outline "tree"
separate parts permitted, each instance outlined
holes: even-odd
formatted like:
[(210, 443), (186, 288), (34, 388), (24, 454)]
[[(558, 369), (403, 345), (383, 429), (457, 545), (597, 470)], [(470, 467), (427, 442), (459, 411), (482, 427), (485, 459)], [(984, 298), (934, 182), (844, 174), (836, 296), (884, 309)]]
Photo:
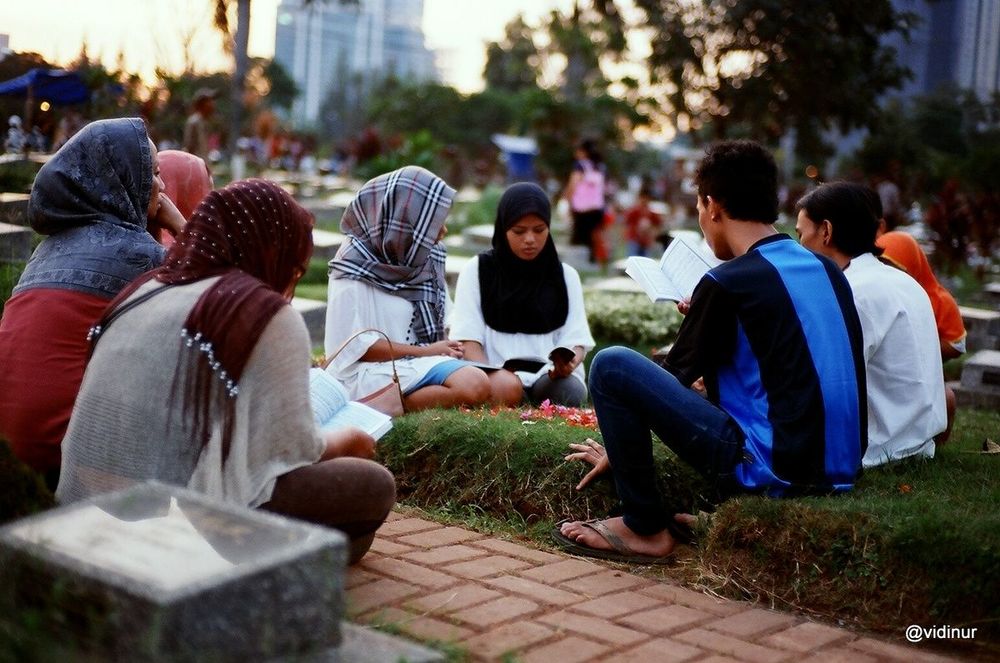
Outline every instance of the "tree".
[[(567, 12), (552, 11), (540, 28), (534, 29), (526, 25), (520, 16), (508, 25), (504, 39), (488, 47), (485, 94), (493, 94), (490, 104), (498, 108), (502, 98), (510, 110), (508, 124), (499, 131), (534, 136), (539, 144), (538, 164), (540, 173), (561, 178), (567, 174), (572, 164), (572, 146), (585, 136), (603, 142), (612, 169), (618, 162), (619, 147), (630, 143), (632, 129), (648, 121), (646, 110), (649, 101), (639, 93), (640, 83), (630, 76), (614, 80), (605, 73), (605, 64), (621, 59), (626, 49), (625, 24), (613, 0), (593, 0), (587, 4), (577, 0)], [(539, 72), (551, 70), (563, 62), (557, 85), (546, 88), (541, 85)], [(548, 46), (540, 50), (535, 47), (535, 32), (546, 32)], [(477, 99), (473, 95), (467, 102), (473, 104)], [(608, 91), (616, 87), (614, 96)]]
[[(249, 61), (248, 52), (251, 0), (216, 0), (215, 7), (214, 24), (222, 34), (224, 48), (233, 55), (235, 65), (230, 87), (230, 110), (228, 140), (228, 149), (230, 154), (235, 154), (236, 144), (241, 132), (244, 112), (243, 103), (243, 95), (245, 87)], [(236, 31), (230, 38), (229, 21), (228, 17), (229, 7), (234, 1), (236, 6)]]
[(857, 165), (869, 176), (894, 171), (902, 188), (912, 197), (928, 203), (926, 219), (936, 248), (931, 259), (950, 273), (968, 264), (970, 249), (985, 257), (994, 256), (1000, 232), (1000, 197), (996, 192), (996, 174), (1000, 168), (1000, 96), (985, 102), (978, 100), (972, 92), (944, 87), (931, 94), (917, 98), (908, 106), (893, 104), (887, 106), (856, 155)]
[(589, 95), (599, 95), (607, 90), (609, 82), (601, 67), (602, 58), (619, 59), (625, 49), (625, 38), (622, 24), (612, 2), (596, 2), (600, 11), (584, 8), (575, 0), (572, 10), (567, 14), (557, 11), (551, 11), (546, 28), (550, 38), (549, 55), (559, 55), (565, 58), (566, 64), (561, 77), (561, 91), (566, 99), (579, 102)]
[(488, 43), (486, 61), (483, 74), (487, 88), (498, 89), (514, 92), (537, 86), (540, 74), (541, 56), (533, 40), (533, 31), (524, 21), (521, 14), (506, 25), (504, 38), (499, 42)]
[(801, 149), (822, 149), (821, 132), (834, 126), (843, 131), (871, 126), (878, 116), (877, 99), (888, 90), (898, 87), (910, 73), (896, 63), (894, 50), (883, 45), (883, 37), (896, 32), (907, 36), (916, 18), (912, 13), (897, 11), (890, 0), (842, 0), (791, 4), (780, 0), (741, 0), (737, 2), (715, 2), (711, 0), (634, 0), (646, 25), (655, 26), (648, 62), (653, 83), (664, 84), (671, 109), (679, 115), (680, 125), (695, 128), (708, 123), (716, 137), (728, 136), (733, 128), (742, 124), (753, 138), (773, 142), (788, 130), (795, 128)]
[(295, 99), (301, 93), (294, 80), (280, 63), (272, 59), (254, 58), (248, 77), (248, 85), (261, 96), (265, 104), (273, 108), (290, 109)]
[[(245, 90), (249, 64), (248, 48), (251, 5), (251, 0), (215, 0), (214, 25), (222, 35), (224, 48), (234, 56), (234, 69), (230, 87), (230, 113), (228, 139), (228, 149), (231, 154), (235, 153), (236, 140), (239, 138), (242, 128), (244, 112), (243, 95)], [(236, 18), (236, 28), (234, 33), (230, 33), (229, 11), (235, 4)], [(300, 0), (303, 5), (308, 5), (326, 0)], [(356, 4), (359, 0), (336, 0), (344, 4)]]

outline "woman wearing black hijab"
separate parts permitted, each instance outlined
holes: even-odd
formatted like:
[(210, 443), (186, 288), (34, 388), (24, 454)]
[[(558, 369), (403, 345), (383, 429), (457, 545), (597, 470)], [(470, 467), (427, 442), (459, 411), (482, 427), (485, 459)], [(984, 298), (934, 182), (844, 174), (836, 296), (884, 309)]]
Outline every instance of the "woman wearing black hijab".
[[(546, 364), (539, 370), (518, 370), (517, 374), (529, 399), (537, 403), (547, 399), (556, 404), (579, 406), (585, 401), (587, 393), (583, 365), (585, 355), (594, 345), (585, 314), (580, 277), (573, 268), (561, 263), (550, 233), (551, 205), (544, 191), (534, 183), (518, 183), (508, 188), (499, 202), (491, 250), (482, 253), (462, 270), (458, 280), (449, 338), (462, 341), (465, 359), (501, 365), (520, 358)], [(498, 371), (491, 380), (507, 380), (506, 371)]]

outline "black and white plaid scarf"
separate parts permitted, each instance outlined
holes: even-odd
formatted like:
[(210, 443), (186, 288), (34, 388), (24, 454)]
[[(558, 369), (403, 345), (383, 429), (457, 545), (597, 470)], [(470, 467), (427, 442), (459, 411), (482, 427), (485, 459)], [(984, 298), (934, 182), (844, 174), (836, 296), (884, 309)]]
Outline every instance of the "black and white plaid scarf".
[(331, 277), (359, 280), (412, 302), (414, 306), (414, 316), (411, 324), (419, 344), (427, 344), (443, 339), (446, 292), (444, 264), (447, 250), (437, 240), (452, 205), (455, 191), (440, 178), (425, 169), (415, 166), (408, 166), (367, 181), (342, 216), (341, 229), (347, 239), (328, 266)]

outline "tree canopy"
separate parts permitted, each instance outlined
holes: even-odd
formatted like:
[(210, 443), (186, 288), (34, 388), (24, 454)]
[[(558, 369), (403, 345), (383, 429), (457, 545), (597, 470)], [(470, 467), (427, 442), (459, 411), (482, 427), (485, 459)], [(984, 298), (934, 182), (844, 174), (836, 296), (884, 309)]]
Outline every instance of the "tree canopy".
[(883, 93), (900, 85), (910, 73), (897, 63), (894, 50), (885, 44), (884, 37), (897, 32), (907, 37), (916, 18), (912, 13), (897, 11), (890, 0), (834, 0), (822, 2), (788, 3), (781, 0), (634, 0), (646, 25), (652, 26), (651, 51), (647, 61), (652, 82), (665, 86), (667, 102), (683, 127), (708, 125), (714, 137), (726, 136), (738, 126), (758, 140), (773, 141), (790, 129), (796, 129), (801, 150), (818, 149), (822, 131), (835, 127), (843, 131), (872, 126), (879, 113), (877, 101)]

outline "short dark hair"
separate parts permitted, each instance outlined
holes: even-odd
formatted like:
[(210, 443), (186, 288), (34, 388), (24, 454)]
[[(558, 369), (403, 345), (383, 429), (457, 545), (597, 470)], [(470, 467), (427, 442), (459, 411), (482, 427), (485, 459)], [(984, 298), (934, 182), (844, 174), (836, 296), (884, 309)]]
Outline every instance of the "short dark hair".
[(821, 185), (804, 195), (796, 204), (796, 210), (804, 210), (811, 221), (818, 224), (828, 220), (832, 227), (832, 243), (837, 249), (851, 257), (855, 257), (864, 253), (873, 253), (879, 256), (882, 251), (875, 244), (879, 218), (876, 211), (874, 201), (878, 201), (878, 196), (866, 186), (851, 182), (838, 181)]
[(723, 207), (732, 219), (752, 221), (771, 224), (778, 218), (777, 166), (770, 152), (756, 142), (747, 140), (736, 140), (717, 143), (710, 146), (698, 167), (696, 174), (698, 194), (702, 198), (710, 196)]
[(579, 143), (579, 149), (583, 150), (586, 154), (588, 159), (593, 163), (598, 164), (603, 162), (603, 158), (594, 139), (586, 138)]

